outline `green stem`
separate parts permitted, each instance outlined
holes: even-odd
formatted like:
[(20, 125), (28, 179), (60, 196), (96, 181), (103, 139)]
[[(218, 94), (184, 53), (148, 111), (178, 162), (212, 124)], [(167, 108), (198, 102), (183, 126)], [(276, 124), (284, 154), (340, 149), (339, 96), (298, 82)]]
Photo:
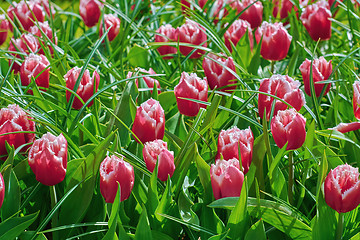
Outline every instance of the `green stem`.
[(339, 213), (338, 223), (336, 231), (336, 240), (341, 240), (342, 238), (343, 233), (344, 217), (343, 213)]
[[(84, 137), (83, 132), (79, 127), (79, 146), (82, 146), (83, 144), (83, 139)], [(83, 115), (84, 114), (81, 114), (80, 119), (82, 119)], [(84, 123), (79, 123), (82, 124)]]
[[(51, 208), (53, 209), (57, 203), (57, 198), (56, 194), (55, 185), (49, 187), (50, 192), (51, 204)], [(56, 211), (53, 216), (51, 224), (52, 228), (54, 228), (58, 226), (58, 212)], [(58, 233), (59, 232), (55, 231), (53, 233), (53, 238), (54, 240), (58, 239)]]
[(294, 176), (293, 159), (293, 151), (290, 151), (289, 154), (289, 171), (288, 188), (288, 193), (289, 203), (292, 204), (293, 204), (293, 182)]
[(274, 74), (274, 69), (275, 61), (271, 61), (271, 74)]

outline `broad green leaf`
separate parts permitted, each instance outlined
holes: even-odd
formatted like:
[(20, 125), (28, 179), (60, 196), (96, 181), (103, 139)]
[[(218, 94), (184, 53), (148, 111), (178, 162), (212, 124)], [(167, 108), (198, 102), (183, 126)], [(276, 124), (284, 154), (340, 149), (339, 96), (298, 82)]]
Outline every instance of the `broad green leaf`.
[(259, 221), (252, 225), (250, 229), (247, 232), (245, 236), (245, 240), (264, 240), (268, 239), (266, 237), (265, 228), (262, 220), (260, 219)]
[(130, 64), (134, 67), (137, 67), (148, 68), (148, 50), (138, 45), (135, 45), (130, 51), (128, 55), (128, 59)]
[(39, 213), (40, 212), (37, 212), (32, 214), (24, 216), (25, 217), (12, 217), (7, 219), (1, 223), (0, 224), (0, 240), (5, 240), (14, 239), (17, 237), (27, 229), (36, 219)]
[(21, 200), (21, 192), (18, 180), (15, 174), (13, 169), (10, 167), (5, 170), (5, 171), (3, 175), (4, 180), (5, 194), (4, 200), (1, 209), (1, 216), (4, 221), (6, 219), (16, 214), (16, 216), (20, 208)]
[(138, 222), (135, 234), (135, 240), (152, 240), (152, 235), (149, 220), (148, 222), (147, 212), (145, 207), (143, 207), (142, 213)]

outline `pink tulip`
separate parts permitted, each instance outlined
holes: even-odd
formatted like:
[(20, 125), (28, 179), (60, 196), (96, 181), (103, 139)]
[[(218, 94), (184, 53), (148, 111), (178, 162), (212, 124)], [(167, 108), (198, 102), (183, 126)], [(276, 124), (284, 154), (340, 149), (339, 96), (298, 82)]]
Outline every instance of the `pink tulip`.
[[(44, 22), (45, 18), (45, 11), (44, 9), (38, 1), (25, 1), (23, 0), (18, 3), (14, 2), (9, 7), (7, 11), (8, 15), (14, 23), (15, 22), (15, 16), (20, 22), (20, 23), (24, 29), (28, 31), (32, 25), (33, 26), (36, 21), (39, 22)], [(10, 28), (13, 29), (13, 27), (11, 24)]]
[[(37, 36), (39, 40), (44, 46), (48, 46), (51, 54), (53, 53), (53, 49), (51, 45), (48, 41), (49, 40), (45, 40), (45, 36), (43, 36), (43, 32), (45, 34), (50, 41), (56, 45), (57, 45), (58, 40), (56, 35), (54, 31), (54, 34), (53, 32), (47, 21), (46, 21), (42, 23), (38, 23), (39, 27), (36, 25), (35, 25), (30, 28), (30, 32), (35, 36)], [(41, 48), (40, 49), (39, 53), (41, 54), (45, 54), (43, 49)], [(38, 44), (40, 48), (41, 46), (40, 44), (39, 44)], [(40, 30), (39, 28), (40, 26)]]
[(225, 39), (225, 44), (231, 53), (232, 51), (232, 43), (236, 48), (236, 46), (239, 41), (245, 34), (247, 31), (248, 35), (250, 44), (250, 48), (253, 49), (253, 36), (250, 23), (244, 20), (240, 19), (236, 20), (235, 20), (225, 33), (224, 37)]
[(175, 168), (174, 159), (174, 153), (168, 150), (167, 143), (159, 139), (147, 142), (146, 142), (143, 149), (143, 157), (146, 164), (147, 168), (150, 172), (153, 172), (156, 166), (156, 162), (158, 161), (158, 177), (161, 181), (165, 181), (168, 179), (168, 175), (172, 176), (174, 172)]
[(326, 40), (330, 39), (331, 35), (331, 23), (330, 19), (332, 15), (329, 9), (329, 3), (324, 0), (318, 2), (307, 6), (305, 10), (302, 14), (300, 18), (302, 22), (309, 34), (311, 38), (315, 41), (322, 40)]
[[(151, 98), (145, 102), (140, 105), (137, 109), (136, 115), (132, 127), (132, 131), (142, 143), (159, 139), (163, 139), (165, 131), (165, 116), (164, 111), (159, 102)], [(136, 138), (134, 139), (139, 142)]]
[(359, 173), (358, 168), (355, 168), (347, 164), (343, 164), (345, 165), (340, 165), (330, 171), (325, 180), (324, 187), (324, 194), (326, 203), (333, 209), (339, 213), (343, 213), (351, 211), (357, 207), (360, 203), (360, 186)]
[[(107, 38), (108, 36), (109, 41), (113, 41), (119, 33), (120, 29), (120, 19), (114, 15), (112, 14), (105, 14), (104, 17), (105, 27), (105, 31), (107, 31), (111, 26), (111, 28), (108, 33)], [(103, 35), (103, 22), (101, 22), (99, 31), (100, 37)]]
[[(176, 29), (171, 26), (170, 24), (165, 24), (167, 25), (163, 25), (155, 32), (159, 33), (155, 35), (155, 42), (159, 43), (164, 42), (162, 43), (171, 42), (176, 42), (178, 37)], [(169, 59), (173, 58), (172, 54), (176, 54), (177, 52), (177, 48), (175, 47), (170, 46), (166, 45), (164, 45), (157, 48), (157, 49), (164, 59)]]
[(355, 131), (360, 129), (360, 122), (353, 122), (349, 123), (341, 123), (336, 126), (336, 127), (328, 129), (330, 130), (334, 130), (338, 131), (342, 133), (346, 133), (351, 131)]
[[(236, 89), (236, 86), (231, 86), (224, 88), (223, 87), (237, 83), (236, 77), (231, 73), (230, 74), (229, 69), (236, 73), (235, 66), (232, 57), (225, 58), (219, 57), (211, 53), (203, 60), (203, 66), (204, 72), (210, 88), (213, 89), (218, 88), (222, 88), (221, 91), (228, 92), (232, 92), (233, 89)], [(221, 63), (222, 65), (212, 60), (213, 59)], [(228, 69), (224, 68), (227, 67)]]
[[(142, 75), (140, 74), (147, 74), (145, 75), (143, 75), (142, 79), (143, 79), (145, 83), (148, 88), (152, 89), (154, 88), (154, 84), (156, 84), (158, 90), (158, 94), (162, 93), (161, 92), (160, 89), (161, 87), (159, 82), (155, 79), (146, 75), (154, 75), (157, 73), (151, 68), (148, 69), (150, 70), (146, 70), (142, 68), (137, 68), (134, 70), (138, 71), (140, 76)], [(127, 78), (131, 78), (132, 77), (134, 73), (130, 71), (129, 71), (127, 75)], [(136, 78), (135, 81), (136, 86), (139, 87), (138, 78)], [(154, 91), (150, 90), (151, 94)]]
[[(261, 1), (251, 0), (243, 0), (241, 1), (235, 1), (232, 3), (232, 7), (237, 9), (237, 14), (238, 14), (244, 10), (246, 10), (240, 15), (240, 19), (246, 20), (247, 21), (251, 24), (251, 28), (254, 29), (260, 26), (262, 22), (263, 8)], [(248, 8), (246, 7), (251, 6)]]
[[(94, 71), (92, 76), (90, 76), (90, 72), (87, 68), (84, 73), (77, 89), (75, 89), (76, 93), (80, 96), (84, 103), (97, 92), (100, 80), (100, 77), (96, 70)], [(66, 87), (69, 89), (74, 90), (75, 85), (78, 78), (82, 69), (82, 68), (75, 67), (71, 69), (70, 69), (64, 77), (66, 82)], [(74, 101), (72, 107), (75, 109), (80, 109), (83, 105), (83, 103), (76, 97), (75, 96)], [(72, 94), (71, 92), (67, 90), (66, 93), (66, 98), (69, 103), (70, 98)], [(92, 106), (93, 102), (92, 100), (87, 106), (89, 107)]]
[(99, 20), (101, 13), (101, 9), (103, 6), (103, 5), (100, 1), (96, 0), (80, 0), (80, 4), (79, 9), (80, 15), (84, 22), (87, 27), (92, 27), (96, 25), (99, 21)]
[(102, 195), (107, 203), (113, 203), (115, 199), (118, 188), (118, 182), (120, 185), (120, 193), (121, 197), (120, 201), (123, 201), (129, 198), (134, 185), (134, 171), (132, 166), (128, 163), (123, 160), (123, 157), (120, 158), (114, 155), (110, 157), (108, 155), (100, 165), (100, 191)]
[[(50, 4), (48, 0), (32, 0), (35, 1), (41, 5), (44, 9), (47, 15), (47, 16), (52, 17), (53, 17), (55, 13), (55, 10), (52, 4), (51, 7), (51, 13), (50, 10)], [(51, 15), (53, 16), (50, 16)]]
[(4, 14), (1, 14), (0, 17), (0, 47), (6, 40), (8, 35), (8, 31), (10, 27), (9, 25), (9, 21), (6, 18)]
[[(288, 17), (289, 13), (291, 13), (292, 9), (294, 9), (294, 10), (298, 16), (298, 9), (293, 3), (291, 0), (282, 0), (281, 4), (280, 15), (280, 19), (284, 19)], [(306, 7), (307, 3), (308, 5), (308, 0), (299, 0), (299, 5), (302, 7)]]
[(224, 160), (228, 160), (234, 158), (239, 160), (239, 147), (240, 149), (240, 153), (244, 175), (248, 172), (250, 165), (252, 161), (252, 156), (254, 140), (253, 134), (250, 127), (246, 129), (242, 130), (238, 129), (236, 126), (232, 128), (227, 130), (221, 130), (218, 140), (218, 152), (215, 158), (217, 162), (222, 156)]
[(233, 158), (228, 160), (218, 160), (215, 165), (212, 163), (210, 170), (211, 183), (213, 191), (214, 196), (216, 200), (221, 198), (228, 197), (239, 197), (240, 195), (244, 179), (244, 173), (240, 170), (239, 163), (238, 159)]
[[(185, 11), (189, 9), (194, 10), (194, 9), (193, 5), (196, 4), (195, 0), (182, 0), (180, 2), (181, 4), (181, 8), (184, 14), (185, 12)], [(198, 4), (200, 8), (204, 8), (204, 7), (208, 0), (198, 0)]]
[(1, 207), (2, 206), (5, 195), (5, 185), (2, 174), (0, 172), (0, 209)]
[[(202, 27), (197, 23), (191, 20), (186, 20), (186, 23), (177, 29), (177, 33), (178, 39), (180, 43), (185, 43), (199, 46), (206, 47), (207, 45), (207, 36), (205, 32), (205, 29)], [(179, 46), (180, 53), (186, 56), (191, 53), (194, 48), (193, 47), (185, 46)], [(190, 58), (199, 58), (206, 52), (203, 50), (198, 49), (193, 53), (191, 54)]]
[[(49, 75), (50, 69), (48, 68), (50, 64), (46, 57), (44, 55), (40, 55), (30, 54), (28, 57), (27, 56), (21, 66), (20, 71), (21, 82), (23, 86), (28, 86), (30, 83), (32, 78), (35, 79), (35, 82), (37, 86), (45, 88), (49, 88)], [(46, 89), (43, 90), (46, 91)]]
[(36, 180), (45, 185), (52, 186), (57, 184), (64, 180), (66, 174), (67, 162), (67, 141), (62, 133), (57, 137), (50, 133), (46, 133), (39, 139), (34, 141), (34, 143), (30, 149), (28, 161), (30, 166), (36, 177)]
[(202, 101), (207, 102), (208, 85), (205, 79), (200, 78), (194, 73), (189, 74), (184, 71), (181, 75), (179, 84), (175, 86), (174, 91), (177, 103), (178, 108), (180, 113), (189, 116), (196, 116), (201, 108), (206, 108), (206, 105), (194, 102), (186, 99), (181, 99), (184, 98), (194, 99)]
[(271, 132), (273, 136), (275, 142), (278, 147), (281, 148), (287, 143), (288, 143), (286, 150), (294, 150), (300, 148), (303, 144), (305, 140), (306, 134), (305, 125), (307, 120), (303, 116), (294, 109), (290, 109), (282, 111), (278, 111), (271, 121)]
[[(322, 55), (319, 59), (314, 59), (312, 65), (312, 73), (316, 97), (319, 97), (322, 91), (326, 84), (324, 83), (319, 83), (317, 82), (328, 80), (329, 76), (330, 76), (332, 71), (332, 68), (331, 59), (328, 63)], [(311, 62), (310, 60), (306, 59), (301, 65), (299, 68), (302, 74), (303, 80), (304, 81), (305, 93), (309, 96), (311, 96), (310, 78)], [(327, 84), (324, 94), (325, 95), (329, 92), (331, 84)]]
[[(22, 132), (20, 133), (14, 133), (0, 136), (0, 155), (6, 155), (7, 153), (5, 142), (6, 141), (9, 145), (14, 146), (15, 149), (19, 147), (24, 144), (31, 143), (35, 140), (35, 124), (30, 116), (17, 105), (13, 104), (7, 107), (0, 110), (0, 135), (12, 132)], [(26, 150), (29, 146), (28, 146), (22, 150)], [(24, 131), (29, 131), (25, 134)]]
[(359, 120), (360, 120), (360, 81), (355, 81), (353, 85), (353, 109), (355, 117)]
[[(277, 96), (288, 103), (292, 106), (298, 111), (300, 110), (305, 103), (305, 99), (304, 94), (299, 88), (301, 84), (290, 77), (286, 75), (274, 75), (270, 78), (261, 80), (259, 91), (262, 92)], [(264, 111), (266, 111), (266, 117), (269, 121), (274, 98), (271, 97), (264, 94), (259, 94), (258, 105), (258, 109), (260, 118), (263, 118), (264, 114)], [(284, 103), (279, 100), (275, 100), (275, 106), (273, 115), (276, 115), (279, 110), (285, 110), (288, 106)]]
[(258, 42), (262, 36), (263, 37), (261, 46), (261, 50), (260, 52), (263, 58), (269, 60), (278, 61), (283, 59), (287, 56), (290, 45), (292, 38), (288, 33), (286, 29), (283, 27), (282, 23), (276, 23), (272, 24), (264, 21), (256, 34)]

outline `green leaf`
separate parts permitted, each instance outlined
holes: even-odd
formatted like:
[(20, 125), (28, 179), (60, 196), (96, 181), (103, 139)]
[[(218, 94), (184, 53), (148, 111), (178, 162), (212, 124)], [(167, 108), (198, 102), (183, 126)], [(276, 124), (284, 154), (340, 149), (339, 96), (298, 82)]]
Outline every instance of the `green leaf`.
[(143, 207), (142, 213), (139, 220), (136, 230), (135, 235), (135, 240), (152, 240), (152, 235), (149, 220), (148, 222), (147, 212), (145, 207)]
[(260, 53), (262, 41), (262, 38), (256, 48), (255, 52), (251, 60), (250, 64), (248, 68), (249, 73), (251, 73), (255, 75), (257, 75), (260, 64), (261, 59), (260, 57)]
[(245, 240), (264, 240), (268, 239), (266, 237), (265, 228), (262, 220), (260, 219), (259, 221), (252, 225), (250, 229), (247, 232), (245, 236)]
[(1, 208), (1, 215), (3, 220), (4, 220), (15, 214), (17, 215), (18, 212), (20, 208), (21, 195), (19, 183), (13, 169), (10, 167), (5, 170), (5, 171), (3, 175), (5, 187), (5, 195), (2, 207)]
[(14, 239), (17, 237), (27, 229), (36, 219), (39, 213), (40, 212), (38, 212), (22, 217), (13, 217), (6, 220), (1, 223), (0, 224), (0, 240), (5, 240)]
[(153, 220), (155, 220), (155, 216), (154, 215), (157, 208), (159, 204), (158, 194), (157, 185), (158, 165), (159, 161), (157, 159), (156, 165), (152, 174), (150, 178), (150, 180), (148, 188), (148, 199), (146, 205), (146, 210), (148, 211), (148, 215), (151, 217), (150, 222), (153, 223), (152, 219)]
[[(118, 187), (116, 195), (114, 201), (112, 205), (110, 217), (109, 216), (108, 225), (109, 229), (105, 235), (102, 239), (105, 240), (113, 240), (118, 239), (118, 238), (115, 231), (116, 231), (117, 222), (119, 209), (121, 196), (121, 187), (118, 181), (117, 183)], [(121, 228), (123, 227), (120, 224)]]
[(148, 56), (148, 50), (145, 49), (145, 48), (138, 46), (140, 45), (134, 44), (136, 45), (132, 48), (131, 49), (128, 55), (128, 59), (130, 64), (134, 67), (137, 67), (148, 68), (148, 61), (149, 63)]
[(287, 142), (284, 147), (280, 149), (276, 156), (271, 163), (268, 174), (270, 181), (272, 192), (278, 197), (284, 200), (287, 200), (287, 186), (285, 178), (278, 165), (286, 150), (287, 144)]

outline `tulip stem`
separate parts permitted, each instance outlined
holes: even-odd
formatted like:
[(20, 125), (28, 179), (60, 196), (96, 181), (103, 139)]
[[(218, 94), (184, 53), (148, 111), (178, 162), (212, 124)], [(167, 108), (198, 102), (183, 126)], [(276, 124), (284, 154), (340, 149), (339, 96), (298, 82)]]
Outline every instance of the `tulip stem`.
[(293, 204), (293, 181), (294, 177), (293, 160), (293, 151), (290, 151), (288, 156), (289, 164), (289, 171), (288, 188), (288, 195), (289, 203), (292, 204)]
[(271, 61), (271, 74), (274, 74), (274, 69), (275, 61)]
[(343, 231), (344, 217), (343, 213), (339, 213), (338, 224), (337, 223), (336, 236), (336, 240), (340, 240), (342, 239)]
[[(49, 187), (50, 190), (51, 206), (53, 209), (57, 203), (57, 198), (56, 194), (55, 185)], [(55, 211), (53, 217), (52, 216), (52, 221), (51, 225), (53, 229), (54, 228), (58, 226), (58, 213), (59, 212)], [(58, 233), (59, 232), (55, 231), (53, 233), (53, 238), (54, 240), (58, 239)]]

